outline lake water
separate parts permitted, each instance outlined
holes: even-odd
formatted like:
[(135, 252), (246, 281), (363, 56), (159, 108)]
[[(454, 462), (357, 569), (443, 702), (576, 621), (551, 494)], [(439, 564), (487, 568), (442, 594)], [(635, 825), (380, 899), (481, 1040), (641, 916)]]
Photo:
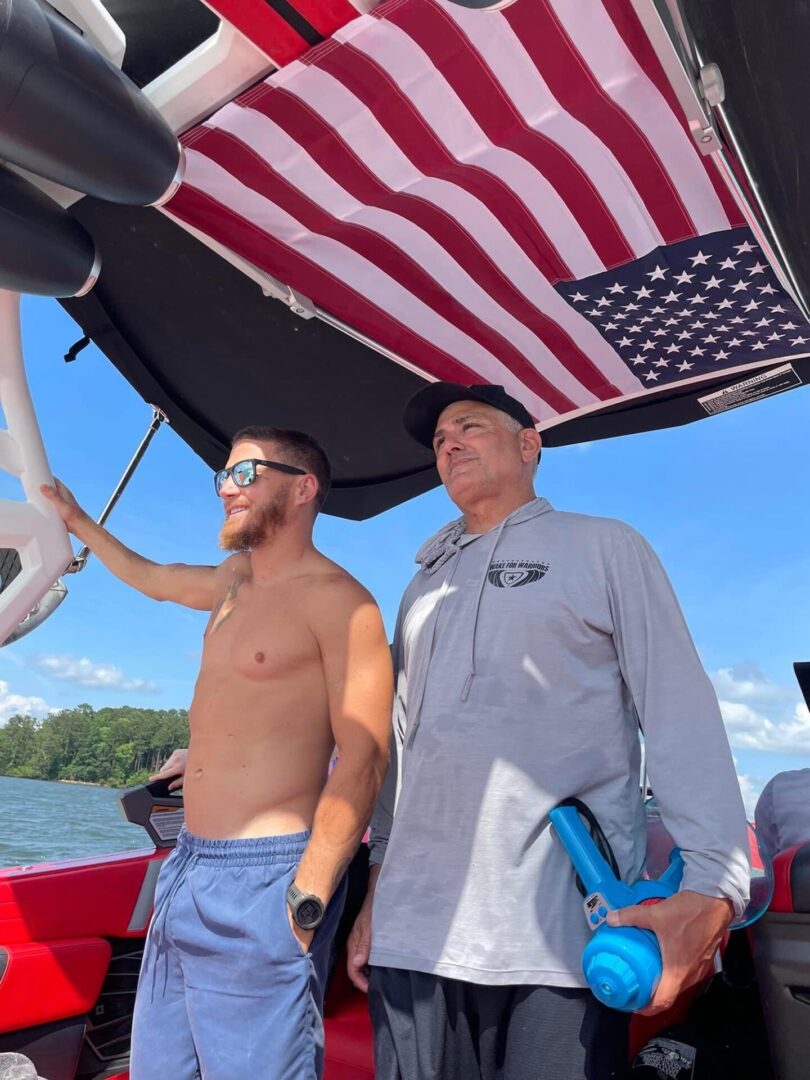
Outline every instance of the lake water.
[(0, 776), (0, 867), (23, 865), (47, 861), (152, 847), (145, 830), (126, 821), (121, 814), (118, 801), (119, 791), (109, 788), (31, 780)]

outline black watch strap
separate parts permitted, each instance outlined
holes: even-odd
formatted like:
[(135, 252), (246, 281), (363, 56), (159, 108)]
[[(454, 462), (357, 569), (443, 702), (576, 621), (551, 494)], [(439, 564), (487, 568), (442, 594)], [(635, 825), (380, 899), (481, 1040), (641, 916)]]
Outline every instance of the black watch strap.
[(320, 925), (324, 918), (325, 908), (323, 901), (315, 895), (303, 892), (292, 882), (288, 888), (286, 899), (294, 921), (302, 930), (314, 930)]

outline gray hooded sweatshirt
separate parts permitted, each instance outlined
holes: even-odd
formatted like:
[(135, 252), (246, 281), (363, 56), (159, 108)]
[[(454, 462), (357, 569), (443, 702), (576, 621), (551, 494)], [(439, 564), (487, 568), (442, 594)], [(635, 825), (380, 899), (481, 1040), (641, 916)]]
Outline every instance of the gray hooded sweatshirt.
[(540, 497), (521, 507), (485, 535), (465, 535), (463, 518), (443, 528), (416, 555), (421, 568), (405, 591), (395, 632), (394, 658), (397, 677), (392, 762), (372, 823), (371, 862), (384, 862), (373, 903), (371, 963), (481, 983), (584, 986), (579, 959), (589, 934), (570, 861), (549, 826), (548, 811), (569, 795), (585, 800), (600, 821), (626, 881), (636, 881), (644, 867), (646, 830), (640, 790), (640, 724), (645, 736), (647, 768), (666, 825), (683, 852), (686, 865), (683, 888), (731, 900), (739, 914), (747, 901), (749, 877), (747, 831), (741, 795), (714, 691), (704, 672), (666, 575), (646, 540), (621, 522), (556, 511)]

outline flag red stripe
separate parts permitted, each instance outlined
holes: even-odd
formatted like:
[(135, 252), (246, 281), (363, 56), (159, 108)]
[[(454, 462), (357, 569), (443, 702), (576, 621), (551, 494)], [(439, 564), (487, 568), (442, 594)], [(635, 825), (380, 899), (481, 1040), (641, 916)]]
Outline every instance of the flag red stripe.
[(480, 375), (371, 303), (345, 282), (206, 194), (184, 183), (166, 207), (166, 212), (209, 235), (221, 234), (223, 222), (227, 222), (227, 232), (232, 248), (258, 267), (286, 282), (294, 281), (299, 289), (329, 312), (348, 312), (352, 327), (399, 355), (419, 358), (419, 366), (439, 379), (464, 383), (482, 382)]
[[(195, 149), (220, 165), (243, 183), (284, 210), (311, 232), (331, 237), (380, 268), (383, 272), (493, 355), (536, 395), (544, 400), (557, 412), (564, 412), (577, 406), (532, 366), (518, 348), (462, 304), (407, 254), (376, 231), (363, 225), (346, 222), (334, 217), (297, 189), (251, 149), (230, 133), (217, 129), (210, 129), (195, 144)], [(611, 396), (616, 396), (618, 390), (612, 389)]]
[(501, 222), (539, 270), (552, 283), (573, 278), (571, 272), (536, 220), (519, 198), (506, 188), (502, 181), (478, 166), (460, 163), (447, 150), (388, 74), (375, 62), (351, 45), (344, 44), (318, 57), (318, 66), (338, 80), (357, 97), (423, 174), (455, 182), (484, 203)]
[(696, 235), (695, 227), (669, 176), (642, 131), (606, 93), (592, 75), (545, 0), (530, 4), (517, 3), (502, 12), (561, 106), (592, 130), (620, 161), (668, 245)]
[(315, 161), (347, 191), (365, 205), (378, 207), (394, 212), (435, 238), (441, 245), (493, 298), (501, 307), (529, 328), (565, 366), (576, 379), (602, 400), (608, 400), (620, 392), (606, 380), (602, 372), (558, 324), (532, 305), (511, 283), (500, 268), (460, 224), (438, 207), (415, 194), (393, 191), (363, 165), (330, 125), (292, 94), (282, 88), (265, 87), (263, 94), (251, 96), (250, 107), (268, 117), (308, 151)]
[(519, 154), (547, 179), (572, 211), (606, 269), (634, 259), (634, 253), (600, 196), (597, 188), (575, 160), (558, 144), (526, 124), (485, 63), (460, 30), (439, 7), (427, 0), (412, 0), (388, 13), (387, 20), (403, 29), (423, 50), (441, 73), (492, 143)]
[[(678, 98), (635, 12), (625, 0), (601, 0), (602, 4), (636, 61), (649, 77), (662, 95), (672, 111), (683, 125), (691, 140), (692, 136), (688, 129)], [(736, 227), (745, 224), (745, 220), (735, 199), (710, 161), (701, 155), (710, 180), (732, 227)]]
[(236, 28), (257, 46), (278, 66), (283, 66), (305, 53), (310, 47), (307, 41), (280, 15), (264, 0), (205, 0), (208, 4), (222, 19)]

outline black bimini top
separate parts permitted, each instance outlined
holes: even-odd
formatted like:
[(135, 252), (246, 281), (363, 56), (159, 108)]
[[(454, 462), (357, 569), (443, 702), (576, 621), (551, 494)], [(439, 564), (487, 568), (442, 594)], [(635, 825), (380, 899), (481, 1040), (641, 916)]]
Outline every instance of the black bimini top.
[(306, 430), (320, 441), (331, 460), (334, 478), (327, 511), (347, 518), (364, 519), (426, 491), (438, 483), (431, 454), (408, 438), (399, 420), (405, 402), (425, 381), (317, 319), (302, 319), (283, 304), (266, 297), (253, 282), (156, 210), (113, 206), (86, 197), (73, 210), (105, 253), (104, 272), (95, 288), (87, 297), (62, 301), (64, 307), (143, 398), (166, 412), (175, 431), (213, 469), (221, 468), (228, 455), (231, 435), (242, 427), (257, 423)]

